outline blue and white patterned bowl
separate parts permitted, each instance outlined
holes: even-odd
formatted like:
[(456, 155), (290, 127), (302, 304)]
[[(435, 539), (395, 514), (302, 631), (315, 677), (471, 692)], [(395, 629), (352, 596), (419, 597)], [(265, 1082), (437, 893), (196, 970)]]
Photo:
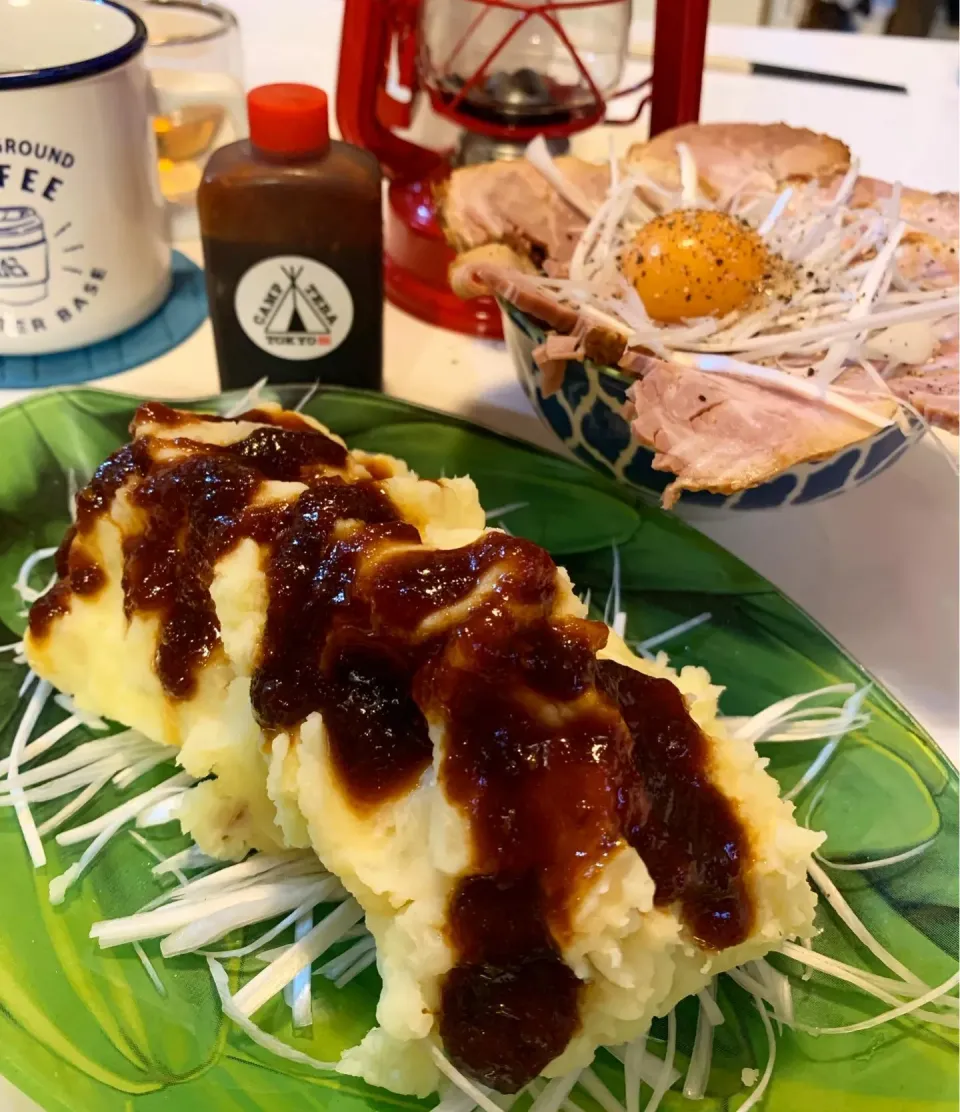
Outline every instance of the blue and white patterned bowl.
[[(627, 390), (633, 379), (617, 370), (588, 361), (569, 361), (560, 391), (545, 397), (540, 388), (541, 373), (531, 352), (544, 341), (544, 330), (535, 320), (508, 303), (502, 303), (505, 337), (520, 383), (539, 416), (567, 448), (588, 465), (659, 500), (665, 487), (675, 478), (672, 473), (652, 469), (654, 452), (636, 441), (623, 414)], [(683, 492), (680, 507), (702, 507), (712, 511), (746, 511), (818, 502), (850, 490), (890, 467), (924, 433), (922, 424), (910, 415), (910, 432), (906, 435), (896, 426), (877, 430), (872, 436), (823, 460), (794, 465), (776, 478), (731, 496), (703, 491)]]

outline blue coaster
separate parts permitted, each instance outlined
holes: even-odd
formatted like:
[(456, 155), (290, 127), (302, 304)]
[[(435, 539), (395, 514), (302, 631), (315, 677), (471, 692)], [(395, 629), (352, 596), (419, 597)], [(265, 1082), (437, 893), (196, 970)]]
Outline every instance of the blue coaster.
[(151, 361), (183, 342), (195, 331), (207, 316), (207, 302), (203, 270), (176, 250), (172, 258), (172, 288), (167, 300), (147, 319), (121, 335), (87, 347), (56, 353), (33, 356), (0, 356), (0, 388), (29, 388), (83, 383), (91, 379), (113, 375)]

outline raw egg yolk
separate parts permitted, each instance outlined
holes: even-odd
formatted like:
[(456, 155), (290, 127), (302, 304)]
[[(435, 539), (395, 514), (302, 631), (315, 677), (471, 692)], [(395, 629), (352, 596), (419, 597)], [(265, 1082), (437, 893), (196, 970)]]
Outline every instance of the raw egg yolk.
[(651, 319), (661, 323), (675, 323), (684, 319), (709, 316), (720, 317), (747, 304), (759, 289), (771, 266), (770, 255), (762, 239), (745, 223), (726, 213), (710, 210), (689, 209), (667, 213), (654, 218), (641, 228), (624, 254), (622, 266), (625, 275), (637, 291)]

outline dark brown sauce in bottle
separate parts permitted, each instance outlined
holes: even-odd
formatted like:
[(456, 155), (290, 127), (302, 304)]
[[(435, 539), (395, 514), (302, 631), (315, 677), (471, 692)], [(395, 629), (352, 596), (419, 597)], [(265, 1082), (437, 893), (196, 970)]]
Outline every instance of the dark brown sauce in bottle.
[(220, 148), (209, 159), (198, 196), (208, 294), (222, 388), (247, 387), (265, 376), (274, 382), (315, 381), (374, 389), (382, 386), (382, 210), (380, 169), (374, 155), (328, 136), (325, 94), (308, 86), (274, 85), (253, 90), (248, 97), (251, 137)]
[[(164, 464), (151, 461), (149, 436), (110, 458), (78, 499), (85, 513), (57, 559), (62, 580), (31, 611), (31, 629), (40, 637), (70, 598), (98, 580), (81, 555), (83, 533), (110, 502), (127, 475), (140, 476), (131, 496), (146, 512), (147, 527), (125, 544), (124, 598), (128, 614), (157, 612), (161, 627), (154, 668), (172, 698), (189, 698), (201, 667), (219, 647), (219, 626), (209, 590), (214, 563), (238, 538), (250, 536), (267, 547), (268, 609), (250, 698), (265, 731), (294, 730), (313, 711), (322, 713), (343, 794), (360, 814), (412, 790), (434, 758), (427, 722), (445, 727), (440, 786), (468, 824), (472, 853), (470, 871), (455, 884), (447, 914), (447, 934), (457, 960), (442, 982), (438, 1027), (447, 1054), (464, 1072), (502, 1091), (516, 1092), (562, 1052), (579, 1027), (583, 986), (561, 957), (582, 892), (625, 841), (640, 853), (656, 885), (656, 904), (676, 907), (688, 931), (706, 949), (724, 949), (748, 937), (755, 909), (744, 877), (751, 846), (733, 805), (711, 782), (709, 745), (672, 683), (596, 657), (608, 637), (603, 624), (556, 615), (557, 571), (547, 552), (522, 539), (494, 532), (454, 551), (426, 548), (375, 479), (345, 480), (343, 447), (302, 421), (265, 413), (271, 424), (226, 447), (194, 443), (188, 458)], [(309, 489), (290, 502), (255, 508), (249, 504), (261, 480), (303, 480)], [(138, 419), (177, 428), (180, 418), (155, 408), (141, 410)], [(460, 606), (455, 621), (443, 613)]]

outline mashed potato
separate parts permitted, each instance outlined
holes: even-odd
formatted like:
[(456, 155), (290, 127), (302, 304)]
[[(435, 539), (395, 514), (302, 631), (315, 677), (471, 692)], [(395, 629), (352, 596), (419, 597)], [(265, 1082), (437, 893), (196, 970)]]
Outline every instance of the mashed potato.
[[(377, 964), (383, 983), (375, 1029), (343, 1057), (339, 1069), (398, 1092), (427, 1096), (441, 1080), (429, 1050), (437, 1041), (442, 982), (458, 961), (446, 921), (457, 882), (472, 872), (471, 831), (465, 814), (446, 797), (441, 775), (448, 740), (442, 720), (428, 719), (433, 758), (411, 789), (371, 807), (358, 808), (344, 791), (322, 714), (314, 710), (294, 727), (264, 732), (254, 712), (250, 690), (261, 656), (269, 600), (265, 568), (270, 549), (251, 535), (228, 547), (213, 565), (209, 586), (220, 638), (202, 665), (189, 698), (172, 698), (157, 675), (156, 656), (161, 620), (151, 612), (124, 613), (124, 545), (146, 527), (145, 510), (133, 496), (138, 479), (126, 478), (103, 513), (70, 546), (104, 570), (105, 584), (94, 595), (73, 594), (49, 630), (29, 632), (25, 649), (32, 667), (87, 710), (126, 724), (179, 749), (178, 762), (200, 782), (187, 795), (179, 816), (183, 827), (206, 853), (235, 859), (251, 849), (311, 848), (361, 904), (377, 944)], [(563, 961), (581, 982), (579, 1029), (542, 1072), (552, 1077), (589, 1064), (598, 1045), (631, 1041), (683, 997), (702, 988), (718, 973), (776, 948), (783, 939), (812, 934), (815, 898), (806, 882), (806, 865), (820, 837), (800, 828), (752, 745), (729, 738), (716, 714), (719, 692), (703, 669), (640, 660), (613, 632), (599, 657), (674, 683), (709, 743), (708, 778), (735, 809), (752, 849), (744, 882), (755, 909), (749, 936), (722, 951), (705, 949), (692, 937), (677, 907), (656, 905), (654, 880), (640, 855), (623, 840), (596, 870), (578, 900), (561, 948)], [(422, 480), (397, 459), (354, 452), (327, 471), (349, 483), (374, 476), (407, 523), (434, 549), (457, 549), (484, 536), (486, 519), (470, 479)], [(139, 420), (134, 432), (156, 466), (203, 454), (198, 445), (237, 445), (280, 413), (264, 406), (265, 421)], [(256, 509), (294, 503), (308, 487), (302, 482), (264, 480), (249, 503)], [(585, 612), (562, 569), (556, 569), (554, 619), (581, 618)], [(496, 580), (495, 568), (467, 597), (430, 620), (458, 620)]]

